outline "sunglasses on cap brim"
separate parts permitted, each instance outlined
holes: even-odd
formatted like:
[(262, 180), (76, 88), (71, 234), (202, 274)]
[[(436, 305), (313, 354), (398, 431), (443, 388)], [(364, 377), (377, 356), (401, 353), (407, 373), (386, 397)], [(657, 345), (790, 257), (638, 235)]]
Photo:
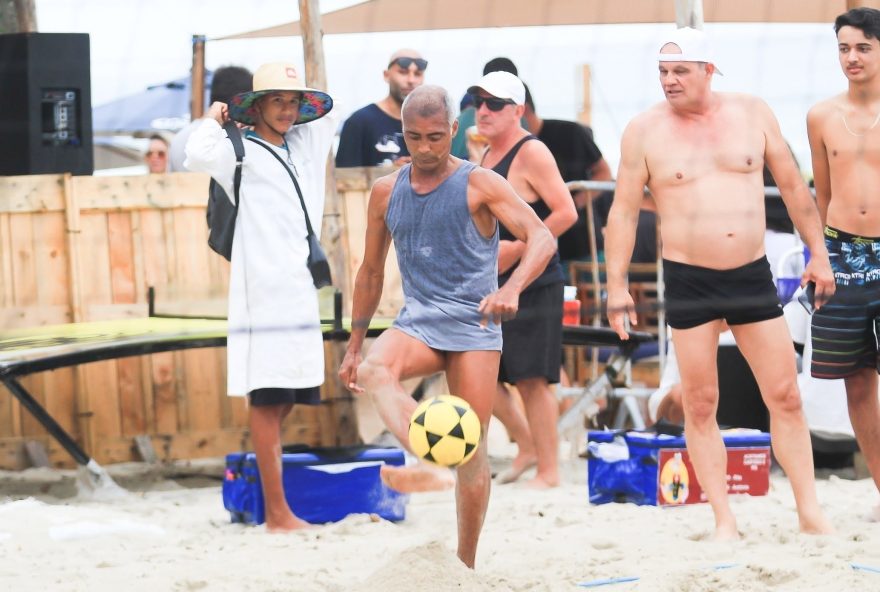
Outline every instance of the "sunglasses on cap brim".
[(428, 62), (427, 60), (421, 58), (399, 57), (389, 63), (388, 68), (392, 67), (393, 65), (397, 65), (404, 69), (409, 69), (410, 65), (415, 64), (418, 71), (423, 71), (427, 68)]
[(484, 97), (474, 94), (473, 99), (474, 108), (478, 110), (485, 103), (487, 107), (490, 111), (496, 112), (500, 111), (508, 105), (516, 105), (515, 101), (509, 99), (505, 99), (494, 97)]

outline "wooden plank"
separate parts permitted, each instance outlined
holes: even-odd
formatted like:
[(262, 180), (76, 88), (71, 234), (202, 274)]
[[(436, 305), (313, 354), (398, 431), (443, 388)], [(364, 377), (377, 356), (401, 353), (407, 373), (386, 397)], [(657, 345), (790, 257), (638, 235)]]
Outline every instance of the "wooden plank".
[[(87, 426), (84, 432), (89, 451), (93, 451), (99, 437), (118, 436), (122, 433), (117, 362), (112, 360), (82, 366), (84, 392), (78, 394), (82, 417), (86, 419)], [(109, 231), (106, 215), (94, 213), (80, 216), (81, 234), (79, 248), (83, 263), (80, 267), (82, 296), (82, 307), (91, 314), (92, 304), (101, 305), (113, 302), (109, 246)], [(85, 320), (94, 320), (89, 316)]]
[[(203, 432), (191, 432), (163, 435), (151, 435), (151, 440), (158, 459), (162, 462), (184, 459), (219, 457), (229, 453), (252, 449), (248, 430), (243, 427)], [(133, 437), (108, 437), (100, 440), (94, 455), (96, 461), (103, 464), (139, 460)], [(290, 421), (284, 428), (282, 433), (283, 443), (302, 443), (315, 446), (320, 444), (320, 437), (316, 425)]]
[(12, 328), (29, 327), (69, 323), (70, 310), (68, 305), (50, 306), (35, 304), (28, 306), (14, 306), (0, 307), (0, 327), (11, 329)]
[[(66, 226), (64, 214), (60, 212), (54, 212), (33, 216), (33, 229), (34, 235), (37, 239), (34, 244), (34, 262), (36, 276), (42, 279), (37, 283), (38, 301), (41, 306), (69, 306), (70, 299), (69, 290), (69, 265), (67, 259), (67, 245)], [(66, 322), (72, 321), (72, 317), (68, 315)]]
[(164, 231), (164, 212), (154, 211), (139, 211), (140, 232), (142, 239), (143, 249), (142, 253), (143, 259), (144, 280), (145, 286), (154, 286), (164, 297), (164, 291), (168, 284), (170, 273)]
[(69, 434), (75, 438), (79, 435), (79, 427), (75, 413), (76, 404), (75, 393), (75, 385), (76, 377), (74, 368), (62, 368), (52, 371), (40, 373), (43, 381), (43, 387), (45, 395), (45, 409), (59, 424)]
[(221, 395), (219, 388), (218, 368), (212, 363), (216, 359), (212, 352), (205, 350), (189, 350), (184, 352), (186, 384), (186, 398), (178, 401), (182, 408), (185, 404), (189, 419), (188, 429), (194, 431), (207, 431), (220, 429), (222, 421), (221, 397), (225, 397), (225, 389)]
[(0, 176), (0, 213), (21, 213), (63, 211), (65, 207), (62, 176), (58, 175), (29, 175), (25, 176)]
[(67, 173), (63, 178), (63, 192), (65, 203), (65, 215), (67, 238), (67, 260), (69, 269), (68, 274), (70, 284), (69, 289), (71, 316), (73, 322), (80, 322), (84, 320), (82, 304), (81, 256), (80, 249), (82, 241), (82, 229), (79, 209), (71, 175)]
[(80, 206), (83, 212), (96, 210), (105, 211), (121, 211), (137, 209), (156, 209), (169, 210), (177, 208), (205, 208), (208, 190), (209, 176), (199, 173), (171, 173), (162, 175), (114, 176), (83, 176), (75, 177), (76, 189)]
[(142, 361), (136, 357), (117, 359), (117, 364), (119, 392), (119, 411), (121, 430), (121, 434), (132, 436), (144, 433), (147, 429), (145, 414), (145, 406), (142, 376)]
[(12, 254), (13, 275), (12, 279), (13, 301), (16, 306), (34, 305), (39, 303), (38, 299), (37, 274), (34, 251), (36, 240), (34, 235), (33, 220), (33, 214), (18, 214), (10, 225), (10, 246)]
[(4, 307), (14, 306), (13, 277), (12, 248), (10, 240), (11, 233), (10, 226), (12, 217), (8, 214), (0, 214), (0, 307)]
[(108, 254), (109, 258), (110, 284), (113, 303), (134, 303), (137, 298), (135, 286), (131, 218), (129, 213), (107, 212), (107, 218)]
[(177, 398), (175, 375), (174, 355), (171, 351), (152, 355), (152, 381), (154, 425), (150, 427), (150, 432), (158, 434), (173, 434), (178, 431)]

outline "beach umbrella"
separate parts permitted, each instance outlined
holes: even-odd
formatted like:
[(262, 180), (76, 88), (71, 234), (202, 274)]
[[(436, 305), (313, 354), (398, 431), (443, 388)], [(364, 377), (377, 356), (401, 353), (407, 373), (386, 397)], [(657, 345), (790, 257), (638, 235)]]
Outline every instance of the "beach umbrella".
[[(190, 122), (191, 77), (187, 76), (164, 83), (150, 86), (138, 93), (117, 99), (93, 108), (92, 114), (93, 130), (96, 135), (131, 134), (142, 134), (152, 132), (176, 132)], [(211, 72), (206, 72), (205, 101), (207, 101), (211, 77)]]

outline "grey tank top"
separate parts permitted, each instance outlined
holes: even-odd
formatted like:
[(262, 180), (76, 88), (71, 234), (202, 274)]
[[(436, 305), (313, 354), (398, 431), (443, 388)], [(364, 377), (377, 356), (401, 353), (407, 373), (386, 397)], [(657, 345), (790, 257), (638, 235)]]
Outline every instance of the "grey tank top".
[(467, 204), (468, 175), (477, 166), (464, 160), (457, 169), (435, 189), (425, 194), (415, 193), (410, 182), (411, 164), (401, 168), (388, 204), (385, 220), (393, 238), (402, 280), (404, 303), (393, 326), (437, 350), (453, 351), (502, 350), (501, 326), (490, 322), (486, 328), (480, 326), (481, 316), (477, 309), (481, 300), (498, 289), (497, 272), (499, 233), (497, 223), (491, 238), (484, 237), (475, 225)]

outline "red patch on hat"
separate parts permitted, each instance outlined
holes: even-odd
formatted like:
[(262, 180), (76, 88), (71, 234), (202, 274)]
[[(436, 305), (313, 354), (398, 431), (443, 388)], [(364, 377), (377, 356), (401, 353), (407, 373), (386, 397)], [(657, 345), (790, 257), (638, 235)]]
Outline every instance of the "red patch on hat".
[(297, 73), (295, 69), (291, 67), (287, 67), (289, 68), (286, 68), (286, 75), (291, 78), (297, 78)]

